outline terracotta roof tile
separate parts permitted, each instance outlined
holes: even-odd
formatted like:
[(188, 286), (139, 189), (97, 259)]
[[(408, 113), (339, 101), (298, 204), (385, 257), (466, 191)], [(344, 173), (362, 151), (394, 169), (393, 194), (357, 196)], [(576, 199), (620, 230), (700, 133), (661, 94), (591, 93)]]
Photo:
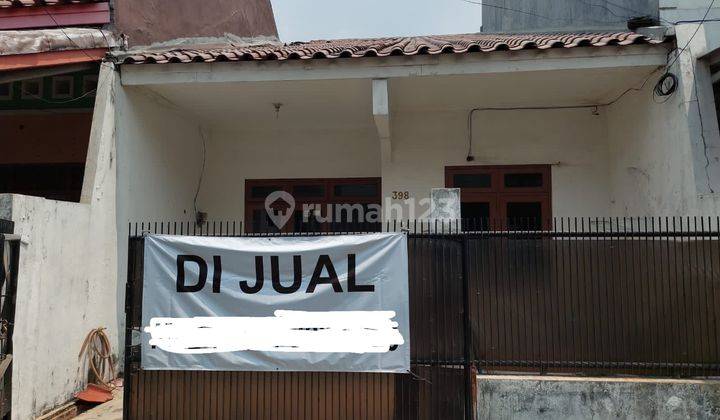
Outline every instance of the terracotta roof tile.
[(398, 56), (408, 56), (426, 54), (432, 55), (437, 54), (499, 51), (533, 49), (568, 48), (593, 46), (624, 45), (661, 42), (633, 32), (600, 32), (598, 33), (545, 33), (501, 35), (495, 34), (470, 34), (364, 39), (321, 40), (306, 42), (296, 42), (282, 45), (228, 46), (222, 47), (188, 48), (132, 53), (120, 56), (119, 61), (126, 64), (208, 62), (227, 61), (286, 60), (322, 59)]

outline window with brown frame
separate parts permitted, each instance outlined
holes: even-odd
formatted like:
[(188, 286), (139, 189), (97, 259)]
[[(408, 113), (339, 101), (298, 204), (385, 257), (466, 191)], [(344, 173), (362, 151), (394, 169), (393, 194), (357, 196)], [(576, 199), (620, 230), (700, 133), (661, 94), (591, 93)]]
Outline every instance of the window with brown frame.
[[(381, 178), (323, 178), (321, 179), (275, 179), (245, 180), (245, 209), (246, 231), (250, 233), (297, 232), (346, 232), (379, 231), (381, 227), (380, 207), (381, 201)], [(275, 215), (283, 215), (293, 211), (287, 216), (287, 221), (280, 229), (274, 222), (266, 207), (267, 196), (277, 191), (284, 191), (292, 196), (294, 203), (288, 203), (280, 197), (267, 205)]]
[(550, 165), (509, 165), (505, 166), (468, 166), (446, 167), (445, 174), (445, 184), (447, 188), (461, 188), (461, 213), (464, 230), (486, 230), (490, 228), (502, 228), (510, 230), (527, 229), (549, 229), (551, 224), (551, 172)]

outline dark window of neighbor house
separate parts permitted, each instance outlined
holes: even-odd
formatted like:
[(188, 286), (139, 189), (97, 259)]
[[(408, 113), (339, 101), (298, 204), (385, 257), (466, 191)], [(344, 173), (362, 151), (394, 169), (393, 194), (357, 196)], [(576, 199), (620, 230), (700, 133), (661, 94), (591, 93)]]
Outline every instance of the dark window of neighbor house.
[(38, 99), (42, 99), (43, 93), (43, 79), (31, 79), (29, 80), (24, 80), (20, 82), (21, 90), (21, 97), (24, 99), (32, 99), (30, 100)]
[[(373, 212), (373, 208), (379, 209), (381, 201), (381, 178), (322, 178), (320, 179), (270, 179), (246, 180), (245, 189), (245, 205), (246, 231), (250, 233), (279, 232), (346, 232), (379, 231), (381, 226), (379, 211)], [(269, 195), (279, 190), (292, 196), (293, 203), (287, 203), (285, 194), (276, 195), (272, 203), (265, 203)], [(275, 220), (281, 224), (281, 228), (277, 227)], [(268, 208), (273, 215), (268, 214)]]
[(82, 94), (89, 97), (95, 97), (98, 81), (98, 75), (94, 74), (82, 75)]
[(57, 76), (52, 78), (52, 99), (68, 99), (73, 97), (73, 76)]
[(537, 230), (550, 228), (551, 205), (550, 165), (509, 165), (507, 166), (462, 166), (446, 168), (446, 188), (461, 188), (461, 215), (463, 219), (463, 229), (470, 230), (504, 229), (511, 230)]
[(10, 83), (0, 83), (0, 101), (7, 101), (12, 100), (12, 89), (13, 85)]
[(27, 110), (92, 109), (94, 105), (94, 95), (97, 84), (99, 67), (95, 66), (86, 70), (12, 82), (0, 85), (0, 110)]

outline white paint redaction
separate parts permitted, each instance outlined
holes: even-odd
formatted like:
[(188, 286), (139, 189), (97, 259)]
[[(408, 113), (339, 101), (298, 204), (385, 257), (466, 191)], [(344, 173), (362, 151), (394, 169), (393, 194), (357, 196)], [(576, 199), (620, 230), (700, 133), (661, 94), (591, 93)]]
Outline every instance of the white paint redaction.
[(394, 311), (329, 311), (319, 312), (276, 310), (273, 317), (204, 317), (182, 318), (153, 318), (143, 331), (152, 335), (148, 343), (170, 353), (199, 354), (245, 351), (332, 353), (385, 353), (405, 342), (398, 328), (398, 323), (391, 320), (396, 315)]

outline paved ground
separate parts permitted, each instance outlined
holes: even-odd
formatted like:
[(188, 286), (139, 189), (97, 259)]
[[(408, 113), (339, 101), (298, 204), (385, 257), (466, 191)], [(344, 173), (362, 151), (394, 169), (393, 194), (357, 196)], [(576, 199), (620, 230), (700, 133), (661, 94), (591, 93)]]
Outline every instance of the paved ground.
[(76, 417), (77, 420), (121, 420), (123, 413), (123, 388), (121, 387), (113, 390), (113, 400), (109, 401), (83, 413)]

